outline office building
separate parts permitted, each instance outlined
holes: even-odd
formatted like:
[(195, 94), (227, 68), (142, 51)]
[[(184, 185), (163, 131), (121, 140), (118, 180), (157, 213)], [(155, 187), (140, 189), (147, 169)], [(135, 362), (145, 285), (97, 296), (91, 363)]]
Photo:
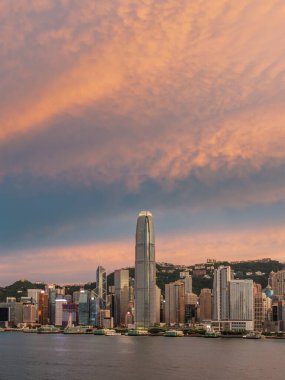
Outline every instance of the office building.
[(200, 296), (199, 296), (200, 316), (200, 320), (203, 321), (210, 321), (212, 318), (212, 293), (211, 289), (205, 288), (203, 289), (201, 289)]
[(63, 324), (63, 305), (68, 303), (67, 302), (66, 299), (62, 298), (57, 298), (55, 301), (55, 325), (58, 326), (62, 326)]
[(213, 304), (214, 308), (213, 313), (213, 320), (220, 321), (225, 321), (229, 319), (229, 281), (233, 279), (233, 275), (230, 266), (221, 266), (215, 270), (214, 274), (213, 289)]
[(129, 269), (118, 269), (120, 270), (115, 270), (114, 274), (115, 292), (115, 309), (114, 318), (116, 326), (125, 325), (125, 318), (128, 311), (129, 303)]
[(96, 326), (97, 324), (97, 316), (99, 308), (99, 301), (95, 291), (91, 291), (90, 295), (89, 312), (89, 324), (93, 326)]
[(161, 320), (161, 290), (156, 284), (156, 318), (155, 322), (156, 324), (160, 324)]
[(185, 286), (185, 293), (192, 293), (192, 277), (189, 273), (188, 271), (184, 272), (180, 272), (180, 279), (184, 282)]
[(23, 304), (19, 302), (16, 302), (15, 298), (12, 302), (12, 297), (6, 297), (6, 302), (0, 303), (0, 327), (4, 326), (15, 327), (19, 324), (23, 322)]
[(230, 310), (230, 320), (243, 321), (253, 321), (253, 316), (254, 318), (253, 311), (253, 280), (231, 280), (229, 283), (229, 288)]
[(72, 303), (63, 303), (62, 306), (62, 314), (63, 312), (62, 319), (62, 326), (66, 327), (68, 326), (69, 327), (77, 325), (77, 324), (78, 304)]
[(146, 328), (155, 324), (156, 320), (156, 274), (155, 251), (155, 242), (154, 227), (152, 215), (149, 211), (141, 211), (138, 216), (136, 230), (135, 264), (135, 321), (136, 327), (141, 327)]
[(96, 290), (97, 296), (99, 300), (99, 305), (100, 309), (106, 309), (107, 301), (107, 276), (106, 269), (99, 265), (96, 271)]
[(185, 322), (189, 324), (194, 323), (198, 320), (198, 299), (197, 295), (191, 292), (185, 292), (184, 300), (185, 306)]
[(78, 308), (78, 321), (79, 325), (89, 325), (90, 302), (90, 292), (86, 290), (82, 289), (81, 291), (80, 289), (80, 294)]
[(35, 305), (31, 303), (26, 303), (28, 304), (23, 304), (23, 323), (34, 325), (37, 321), (37, 314), (36, 307)]
[(48, 324), (48, 294), (44, 292), (46, 291), (41, 290), (38, 300), (38, 321), (41, 325), (45, 325)]
[(270, 280), (272, 289), (274, 296), (279, 298), (281, 300), (285, 298), (285, 270), (282, 270), (275, 273), (273, 271), (270, 276)]
[(185, 323), (185, 283), (181, 280), (179, 280), (165, 285), (165, 323), (169, 325), (176, 324)]

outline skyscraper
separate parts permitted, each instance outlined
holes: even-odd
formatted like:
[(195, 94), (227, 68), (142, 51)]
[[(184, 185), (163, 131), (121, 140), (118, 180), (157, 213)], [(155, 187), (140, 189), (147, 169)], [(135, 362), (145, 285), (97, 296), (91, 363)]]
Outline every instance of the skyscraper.
[(213, 319), (217, 321), (224, 321), (229, 319), (229, 281), (233, 279), (232, 272), (230, 266), (221, 266), (215, 270), (214, 275), (213, 291), (214, 303), (214, 308)]
[(155, 324), (156, 318), (156, 274), (155, 251), (155, 244), (154, 227), (152, 215), (149, 211), (141, 211), (138, 216), (136, 230), (135, 266), (135, 320), (136, 326), (146, 328)]
[(165, 285), (165, 321), (168, 325), (172, 324), (185, 323), (185, 283), (181, 280), (179, 280)]
[(253, 292), (253, 280), (231, 280), (229, 283), (230, 317), (230, 320), (239, 321), (253, 321), (254, 317)]
[(274, 296), (278, 296), (282, 299), (284, 299), (285, 295), (285, 270), (281, 270), (275, 273), (271, 273), (271, 277), (272, 289), (274, 293)]
[(106, 269), (99, 265), (96, 271), (96, 290), (97, 296), (99, 300), (99, 305), (100, 309), (104, 309), (106, 308), (107, 298), (107, 276)]
[(229, 283), (229, 312), (231, 324), (231, 329), (234, 330), (240, 329), (249, 331), (254, 329), (254, 310), (253, 287), (253, 280), (230, 280)]
[(63, 318), (63, 305), (68, 303), (67, 302), (64, 298), (57, 298), (55, 301), (55, 325), (58, 326), (62, 326)]
[(79, 304), (78, 309), (78, 313), (79, 325), (88, 325), (89, 323), (90, 302), (90, 292), (87, 290), (81, 289), (83, 290), (80, 290)]
[(211, 289), (205, 288), (203, 289), (201, 289), (199, 300), (200, 310), (200, 320), (203, 321), (210, 321), (212, 317), (212, 293)]
[(129, 269), (118, 269), (120, 270), (115, 270), (114, 274), (115, 292), (115, 324), (118, 326), (125, 324), (125, 318), (128, 311), (129, 303)]

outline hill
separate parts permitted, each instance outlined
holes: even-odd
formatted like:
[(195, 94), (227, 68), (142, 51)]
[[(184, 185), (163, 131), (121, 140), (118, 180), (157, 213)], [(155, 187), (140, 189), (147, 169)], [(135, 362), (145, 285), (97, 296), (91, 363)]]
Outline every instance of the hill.
[[(213, 276), (214, 270), (220, 265), (230, 265), (232, 268), (237, 279), (251, 279), (257, 283), (261, 284), (264, 289), (268, 282), (268, 278), (271, 271), (275, 272), (283, 268), (283, 264), (276, 260), (264, 259), (260, 260), (239, 262), (209, 262), (190, 266), (178, 265), (167, 263), (157, 263), (157, 284), (164, 295), (165, 284), (175, 281), (179, 279), (181, 271), (189, 271), (193, 279), (193, 292), (199, 295), (202, 288), (213, 288)], [(0, 302), (4, 302), (7, 297), (16, 297), (18, 301), (21, 296), (27, 296), (27, 289), (37, 288), (44, 289), (44, 284), (40, 283), (33, 283), (27, 280), (20, 280), (4, 288), (0, 288)], [(67, 294), (71, 294), (75, 291), (80, 289), (80, 285), (69, 285), (65, 287)], [(114, 271), (107, 276), (107, 282), (108, 286), (114, 285)], [(84, 288), (88, 290), (93, 290), (96, 286), (96, 282), (85, 283)], [(129, 268), (130, 277), (134, 278), (135, 274), (134, 266)]]

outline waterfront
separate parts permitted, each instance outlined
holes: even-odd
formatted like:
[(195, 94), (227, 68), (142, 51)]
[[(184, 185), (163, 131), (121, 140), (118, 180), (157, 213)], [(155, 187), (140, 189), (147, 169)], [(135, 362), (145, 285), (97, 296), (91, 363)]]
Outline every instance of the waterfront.
[(118, 336), (110, 337), (86, 335), (80, 336), (48, 335), (9, 333), (0, 334), (0, 378), (4, 380), (55, 380), (64, 379), (75, 380), (82, 379), (87, 380), (104, 378), (120, 380), (128, 378), (137, 379), (182, 379), (196, 378), (194, 380), (253, 380), (284, 379), (283, 366), (285, 347), (285, 340), (278, 340), (248, 341), (236, 339), (216, 339), (182, 338), (166, 339), (162, 337), (136, 337)]

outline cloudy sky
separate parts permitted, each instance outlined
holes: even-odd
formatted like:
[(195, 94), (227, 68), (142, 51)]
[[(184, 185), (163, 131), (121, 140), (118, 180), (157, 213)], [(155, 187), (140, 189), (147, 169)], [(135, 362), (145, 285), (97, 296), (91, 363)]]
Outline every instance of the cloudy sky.
[(21, 278), (62, 283), (69, 282), (94, 281), (96, 266), (100, 263), (110, 270), (134, 263), (134, 236), (137, 213), (144, 208), (153, 212), (156, 230), (156, 255), (158, 261), (189, 264), (202, 262), (207, 258), (236, 260), (272, 257), (285, 262), (285, 0), (202, 0), (196, 1), (178, 0), (0, 0), (0, 286)]

